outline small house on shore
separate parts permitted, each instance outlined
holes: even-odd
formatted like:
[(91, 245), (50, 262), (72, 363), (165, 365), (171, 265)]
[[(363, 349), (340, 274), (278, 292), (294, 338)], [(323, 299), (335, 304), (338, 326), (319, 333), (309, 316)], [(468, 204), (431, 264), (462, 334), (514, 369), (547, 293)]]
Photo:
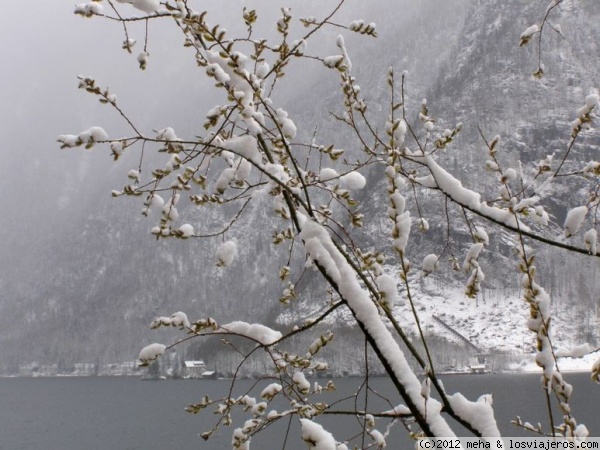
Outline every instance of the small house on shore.
[(202, 377), (203, 372), (205, 372), (206, 368), (205, 364), (203, 360), (185, 360), (183, 366), (183, 377), (198, 378)]

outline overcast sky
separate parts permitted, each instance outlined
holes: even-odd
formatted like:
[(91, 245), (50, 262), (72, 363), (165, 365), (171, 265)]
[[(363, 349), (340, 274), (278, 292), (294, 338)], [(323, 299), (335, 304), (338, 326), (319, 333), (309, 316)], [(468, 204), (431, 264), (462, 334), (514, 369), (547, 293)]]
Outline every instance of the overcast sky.
[[(0, 226), (5, 238), (0, 241), (0, 253), (18, 255), (30, 251), (54, 229), (74, 219), (94, 197), (110, 195), (110, 190), (121, 187), (106, 179), (127, 173), (131, 164), (124, 160), (113, 165), (108, 149), (101, 146), (90, 152), (81, 148), (61, 150), (56, 140), (59, 134), (77, 134), (95, 125), (103, 126), (111, 137), (122, 137), (131, 133), (117, 113), (77, 87), (77, 74), (93, 75), (100, 86), (109, 86), (118, 97), (119, 104), (147, 134), (170, 125), (187, 135), (201, 127), (205, 112), (220, 101), (199, 71), (190, 50), (182, 47), (181, 33), (168, 18), (152, 22), (149, 34), (150, 59), (147, 71), (137, 69), (136, 55), (142, 49), (144, 33), (143, 22), (130, 26), (130, 35), (139, 41), (132, 56), (120, 48), (124, 37), (121, 23), (97, 18), (86, 19), (73, 14), (75, 0), (31, 0), (5, 2), (0, 19), (2, 34), (0, 53), (3, 63), (0, 72), (0, 130), (3, 140), (0, 150), (0, 188), (3, 195), (3, 207), (0, 211)], [(197, 2), (208, 9), (211, 23), (223, 23), (233, 35), (236, 27), (242, 27), (241, 12), (244, 6), (258, 9), (260, 37), (274, 33), (276, 19), (280, 16), (280, 0), (219, 0)], [(373, 3), (351, 0), (336, 18), (342, 24), (361, 17), (367, 20), (386, 17), (379, 41), (386, 39), (385, 27), (399, 27), (394, 17), (410, 17), (410, 8), (418, 10), (423, 2), (414, 3), (410, 0)], [(290, 6), (295, 17), (331, 11), (338, 0), (289, 0), (284, 3)], [(335, 36), (340, 29), (332, 29), (309, 49), (324, 56), (329, 52), (336, 53)], [(299, 91), (316, 80), (304, 69), (296, 74), (290, 69), (284, 83), (294, 79)], [(346, 33), (348, 47), (354, 52), (356, 45), (375, 45), (375, 40)], [(381, 74), (377, 81), (384, 78), (388, 62), (380, 61), (383, 66), (369, 69)], [(128, 5), (120, 5), (124, 14), (142, 14)], [(175, 124), (170, 120), (189, 113), (189, 119)], [(304, 33), (306, 29), (294, 23), (294, 33)], [(187, 130), (177, 129), (183, 122)], [(104, 1), (105, 11), (110, 12), (108, 4)], [(370, 55), (368, 47), (363, 53)]]
[[(57, 179), (61, 170), (80, 164), (86, 152), (80, 149), (60, 151), (55, 139), (59, 134), (68, 133), (76, 134), (93, 125), (100, 125), (110, 129), (111, 133), (124, 132), (123, 123), (116, 115), (77, 88), (77, 74), (93, 75), (102, 86), (109, 86), (118, 95), (119, 103), (140, 122), (150, 121), (143, 115), (156, 108), (164, 93), (172, 89), (176, 92), (186, 86), (198, 88), (200, 84), (180, 74), (198, 73), (189, 51), (182, 48), (180, 32), (170, 23), (153, 23), (150, 30), (150, 63), (146, 72), (137, 69), (136, 55), (141, 49), (139, 42), (133, 56), (120, 49), (123, 36), (121, 24), (96, 18), (86, 19), (73, 15), (73, 0), (32, 0), (25, 3), (13, 1), (5, 2), (0, 20), (3, 37), (0, 41), (0, 53), (3, 62), (0, 74), (0, 84), (2, 104), (0, 122), (4, 145), (0, 146), (0, 186), (25, 208), (29, 207), (34, 194), (45, 196), (55, 192), (64, 180)], [(238, 0), (225, 2), (240, 10), (235, 16), (236, 22), (243, 6), (264, 2), (246, 2)], [(132, 26), (131, 36), (143, 41), (143, 28)], [(222, 3), (218, 2), (221, 6), (213, 16), (232, 15), (230, 8), (222, 8)], [(167, 123), (145, 123), (150, 129), (170, 125)], [(163, 105), (167, 110), (179, 106), (176, 101)], [(123, 11), (136, 14), (133, 8), (123, 5)], [(40, 192), (40, 186), (47, 186)]]

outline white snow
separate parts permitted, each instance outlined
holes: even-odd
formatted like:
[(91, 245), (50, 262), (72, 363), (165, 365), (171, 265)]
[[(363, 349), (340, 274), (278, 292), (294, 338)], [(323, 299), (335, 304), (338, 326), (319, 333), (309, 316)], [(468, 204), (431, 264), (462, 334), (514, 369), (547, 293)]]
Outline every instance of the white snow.
[(380, 448), (385, 448), (387, 445), (384, 435), (379, 431), (374, 429), (367, 432), (369, 433), (369, 434), (373, 440), (376, 445)]
[(564, 226), (564, 231), (565, 237), (569, 238), (578, 232), (583, 223), (588, 212), (588, 209), (586, 205), (582, 206), (576, 207), (568, 211), (565, 221)]
[(567, 357), (576, 358), (581, 358), (590, 353), (592, 350), (588, 343), (586, 343), (575, 347), (569, 350), (556, 350), (555, 354), (557, 358)]
[[(381, 318), (376, 307), (368, 294), (361, 286), (353, 269), (335, 246), (325, 228), (313, 220), (306, 220), (303, 224), (300, 236), (303, 241), (313, 243), (312, 248), (306, 250), (310, 257), (320, 264), (333, 265), (337, 272), (332, 278), (337, 285), (341, 296), (348, 302), (348, 306), (353, 310), (357, 320), (361, 322), (377, 344), (398, 380), (403, 386), (410, 399), (426, 418), (428, 424), (434, 435), (450, 437), (455, 435), (441, 415), (441, 404), (432, 398), (427, 403), (426, 414), (424, 400), (421, 396), (421, 384), (416, 376), (409, 366), (404, 354)], [(321, 257), (325, 254), (329, 256), (325, 259)]]
[(310, 384), (307, 380), (303, 372), (299, 371), (293, 374), (292, 380), (297, 387), (301, 394), (306, 395), (309, 393), (311, 385)]
[(108, 135), (104, 129), (98, 126), (93, 126), (86, 130), (81, 132), (78, 136), (72, 135), (60, 135), (57, 139), (57, 141), (63, 144), (62, 147), (74, 147), (79, 146), (85, 144), (89, 148), (95, 143), (100, 141), (104, 141), (108, 139)]
[(282, 337), (281, 333), (266, 326), (261, 324), (251, 324), (241, 321), (236, 321), (220, 326), (221, 332), (228, 332), (247, 337), (260, 343), (263, 345), (271, 345)]
[(357, 171), (353, 171), (346, 174), (340, 177), (340, 185), (347, 189), (354, 189), (359, 190), (364, 188), (366, 184), (366, 178)]
[(57, 141), (61, 143), (62, 144), (61, 148), (65, 148), (66, 147), (70, 148), (75, 147), (81, 145), (81, 141), (79, 139), (77, 135), (62, 134), (64, 135), (58, 135)]
[(389, 196), (390, 200), (391, 206), (388, 210), (388, 215), (395, 225), (393, 232), (393, 246), (400, 255), (404, 255), (411, 228), (411, 219), (409, 211), (404, 211), (406, 202), (404, 197), (397, 189)]
[(534, 24), (527, 28), (520, 36), (521, 40), (529, 40), (533, 34), (537, 33), (539, 30), (538, 24)]
[(182, 140), (178, 138), (173, 128), (171, 127), (166, 127), (166, 128), (159, 130), (159, 131), (156, 136), (156, 139), (161, 140), (169, 141), (170, 142), (178, 141)]
[(276, 395), (283, 389), (281, 385), (277, 383), (271, 383), (262, 390), (260, 397), (267, 400), (271, 400)]
[(308, 419), (302, 418), (300, 420), (302, 432), (302, 439), (308, 444), (310, 449), (315, 450), (336, 450), (336, 442), (332, 434), (324, 429), (321, 425)]
[(153, 193), (148, 196), (146, 200), (147, 204), (150, 208), (161, 208), (164, 206), (165, 202), (163, 198), (158, 194), (157, 193)]
[(226, 73), (220, 65), (216, 63), (212, 63), (207, 65), (206, 70), (207, 75), (212, 76), (216, 79), (218, 83), (223, 84), (227, 84), (231, 80), (230, 76)]
[(512, 181), (516, 179), (517, 178), (517, 174), (516, 170), (512, 168), (507, 168), (504, 173), (504, 177), (509, 181)]
[[(597, 352), (585, 354), (585, 356), (576, 358), (568, 356), (558, 358), (557, 363), (561, 372), (586, 372), (591, 373), (593, 379), (593, 377), (595, 364), (597, 364), (597, 370), (600, 370), (600, 352), (596, 351)], [(532, 361), (529, 362), (522, 364), (516, 368), (520, 371), (527, 372), (540, 372), (541, 368)], [(555, 324), (552, 325), (556, 329)], [(600, 376), (600, 371), (597, 375)]]
[(428, 254), (423, 260), (422, 268), (424, 275), (428, 275), (432, 273), (436, 268), (437, 267), (438, 259), (437, 255), (433, 254)]
[(281, 129), (283, 136), (287, 138), (292, 139), (296, 136), (297, 130), (296, 126), (292, 120), (288, 118), (288, 113), (280, 108), (276, 110), (276, 119)]
[(236, 170), (237, 169), (230, 167), (223, 170), (223, 171), (217, 180), (214, 187), (215, 192), (221, 194), (225, 192), (230, 185), (232, 181), (236, 178)]
[(171, 315), (170, 319), (171, 323), (172, 326), (177, 327), (183, 327), (188, 328), (190, 327), (190, 323), (187, 316), (184, 312), (180, 311), (177, 312)]
[(383, 415), (388, 415), (392, 416), (401, 415), (412, 415), (412, 413), (408, 407), (402, 404), (395, 406), (393, 409), (382, 412)]
[(88, 136), (88, 141), (93, 141), (95, 142), (104, 140), (108, 139), (108, 135), (104, 129), (98, 126), (94, 126), (79, 135), (82, 137), (83, 135)]
[(587, 107), (591, 110), (592, 108), (597, 107), (600, 101), (600, 98), (598, 94), (594, 93), (587, 96), (585, 100), (586, 107)]
[(218, 248), (216, 252), (217, 266), (222, 267), (228, 267), (232, 264), (234, 260), (237, 255), (237, 244), (232, 240), (221, 243)]
[(341, 51), (343, 57), (344, 65), (348, 72), (351, 72), (352, 68), (352, 63), (347, 52), (343, 36), (339, 34), (336, 40), (336, 44)]
[(397, 287), (396, 279), (390, 275), (385, 273), (378, 276), (375, 281), (378, 289), (380, 291), (382, 304), (386, 306), (391, 310), (399, 298)]
[(257, 62), (256, 67), (256, 76), (262, 79), (266, 77), (270, 70), (270, 66), (265, 60)]
[(256, 164), (260, 164), (262, 158), (258, 148), (257, 140), (254, 136), (248, 135), (233, 137), (222, 143), (222, 147)]
[(330, 68), (334, 68), (338, 67), (341, 62), (342, 62), (344, 58), (343, 55), (332, 55), (324, 58), (323, 62), (326, 67)]
[(181, 329), (190, 327), (190, 323), (187, 316), (184, 312), (179, 311), (168, 317), (158, 317), (151, 322), (150, 327), (153, 329), (159, 328), (161, 326), (169, 326), (178, 327)]
[(192, 225), (188, 224), (183, 224), (179, 229), (179, 230), (182, 234), (181, 238), (188, 238), (194, 235), (194, 229)]
[(481, 433), (482, 436), (489, 437), (499, 437), (500, 433), (497, 426), (492, 405), (492, 399), (491, 395), (482, 395), (476, 402), (472, 402), (467, 399), (460, 393), (456, 393), (447, 397), (455, 413), (464, 420), (468, 422)]
[(453, 199), (463, 205), (465, 205), (473, 209), (478, 210), (481, 202), (480, 199), (480, 194), (463, 187), (461, 182), (436, 163), (430, 155), (426, 155), (424, 159), (439, 188)]
[(180, 194), (178, 192), (168, 200), (163, 207), (162, 210), (163, 215), (169, 220), (176, 220), (179, 216), (178, 210), (177, 210), (176, 206), (180, 198)]
[(157, 343), (153, 343), (145, 347), (141, 350), (139, 354), (139, 358), (142, 363), (146, 364), (156, 359), (163, 354), (166, 349), (165, 345)]
[(123, 142), (119, 141), (114, 141), (110, 143), (111, 152), (112, 151), (115, 157), (115, 159), (122, 155), (124, 148)]
[(485, 245), (481, 242), (479, 243), (472, 244), (468, 252), (462, 267), (464, 271), (468, 271), (474, 268), (479, 267), (472, 263), (478, 260), (479, 254)]
[(509, 210), (487, 205), (485, 202), (481, 202), (481, 198), (480, 194), (464, 187), (461, 182), (436, 163), (430, 154), (423, 156), (413, 156), (413, 158), (423, 160), (432, 174), (422, 177), (415, 177), (414, 181), (426, 187), (438, 188), (454, 201), (471, 209), (480, 213), (486, 217), (514, 228), (518, 227), (524, 231), (530, 231), (530, 228), (516, 219), (513, 213)]
[(339, 177), (339, 173), (335, 170), (331, 168), (322, 168), (320, 172), (319, 173), (319, 178), (322, 182), (326, 182)]
[(138, 54), (137, 59), (138, 62), (140, 67), (142, 70), (146, 68), (148, 61), (149, 57), (149, 53), (145, 51), (143, 51)]
[(485, 245), (489, 245), (489, 236), (487, 232), (482, 228), (478, 226), (474, 232), (474, 236), (476, 241), (481, 243)]
[(156, 12), (160, 8), (160, 4), (159, 0), (117, 0), (117, 2), (130, 4), (137, 9), (149, 14)]
[(246, 181), (250, 174), (252, 168), (252, 164), (246, 159), (240, 158), (238, 163), (236, 160), (235, 167), (235, 179), (238, 181)]
[(267, 402), (260, 402), (251, 407), (251, 411), (254, 416), (259, 416), (263, 415), (266, 410), (267, 406)]
[(534, 210), (534, 214), (533, 218), (535, 222), (539, 224), (544, 226), (548, 225), (549, 217), (548, 213), (545, 210), (542, 206), (536, 206)]
[[(491, 288), (478, 295), (476, 300), (466, 298), (462, 287), (443, 284), (439, 285), (431, 276), (422, 281), (423, 288), (419, 288), (420, 274), (414, 271), (410, 278), (414, 288), (412, 294), (414, 302), (420, 306), (419, 317), (426, 328), (426, 332), (460, 345), (463, 342), (435, 320), (434, 316), (439, 318), (466, 337), (475, 345), (491, 353), (507, 353), (523, 356), (517, 361), (495, 369), (522, 372), (538, 372), (542, 370), (534, 363), (534, 353), (536, 349), (535, 336), (522, 324), (529, 313), (529, 308), (523, 300), (509, 290)], [(566, 302), (553, 303), (552, 334), (554, 339), (567, 349), (574, 347), (582, 343), (576, 341), (577, 331), (580, 325), (576, 320), (570, 319), (573, 305)], [(600, 358), (600, 354), (596, 353), (580, 359), (568, 358), (559, 358), (560, 370), (570, 370), (589, 371), (595, 359)], [(398, 303), (394, 305), (393, 314), (400, 325), (410, 333), (417, 334), (418, 330), (413, 322), (409, 304)], [(342, 322), (346, 323), (352, 320), (348, 312), (339, 311), (324, 323), (333, 324)], [(286, 313), (280, 316), (278, 323), (291, 325), (296, 323), (293, 315)], [(311, 305), (298, 301), (298, 310), (309, 317), (312, 312)], [(394, 273), (398, 270), (397, 266), (385, 266), (386, 273)], [(459, 369), (468, 369), (462, 365), (468, 362), (459, 360), (455, 363)]]
[(94, 15), (101, 15), (103, 12), (103, 7), (100, 3), (96, 2), (91, 2), (89, 3), (80, 3), (75, 6), (74, 13), (86, 16), (86, 17), (90, 17)]
[(586, 248), (590, 254), (595, 255), (597, 254), (597, 233), (595, 229), (590, 229), (585, 233), (584, 238), (584, 243)]
[(138, 170), (135, 170), (133, 169), (129, 171), (127, 175), (128, 177), (129, 178), (136, 182), (139, 182), (140, 176), (140, 174)]

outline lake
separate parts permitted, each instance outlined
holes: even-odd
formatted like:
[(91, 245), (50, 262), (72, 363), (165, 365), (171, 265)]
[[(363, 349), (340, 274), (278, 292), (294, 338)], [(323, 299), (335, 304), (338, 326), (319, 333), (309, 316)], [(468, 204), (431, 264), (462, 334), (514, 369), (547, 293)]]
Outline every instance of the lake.
[[(122, 450), (187, 449), (216, 450), (231, 448), (231, 428), (223, 428), (205, 443), (197, 435), (210, 428), (217, 417), (208, 411), (195, 415), (184, 412), (186, 404), (199, 402), (205, 393), (214, 398), (228, 391), (228, 380), (184, 380), (144, 381), (138, 378), (65, 378), (0, 378), (0, 450)], [(490, 374), (486, 375), (447, 375), (441, 377), (448, 393), (459, 391), (472, 400), (484, 393), (493, 393), (497, 420), (504, 436), (528, 435), (509, 423), (517, 414), (534, 425), (540, 422), (546, 427), (545, 400), (539, 386), (540, 375), (534, 374)], [(588, 374), (572, 373), (565, 376), (575, 389), (571, 404), (575, 417), (587, 426), (592, 436), (600, 436), (600, 415), (597, 408), (600, 403), (600, 385), (592, 384)], [(282, 449), (288, 422), (282, 421), (252, 440), (252, 449)], [(340, 440), (347, 438), (352, 426), (356, 428), (356, 419), (329, 417), (316, 419)], [(330, 402), (335, 398), (354, 392), (361, 379), (334, 379), (338, 390), (334, 393), (322, 393), (323, 401)], [(395, 405), (401, 403), (386, 378), (372, 378), (371, 386)], [(397, 424), (388, 440), (388, 448), (413, 448), (402, 427)], [(294, 419), (285, 450), (303, 450), (308, 447), (299, 439), (299, 430)], [(390, 406), (376, 395), (370, 395), (368, 404), (386, 409)], [(248, 389), (254, 381), (244, 380), (239, 382), (240, 389)], [(384, 432), (387, 422), (380, 419), (377, 428)], [(338, 405), (340, 409), (352, 409), (353, 402)]]

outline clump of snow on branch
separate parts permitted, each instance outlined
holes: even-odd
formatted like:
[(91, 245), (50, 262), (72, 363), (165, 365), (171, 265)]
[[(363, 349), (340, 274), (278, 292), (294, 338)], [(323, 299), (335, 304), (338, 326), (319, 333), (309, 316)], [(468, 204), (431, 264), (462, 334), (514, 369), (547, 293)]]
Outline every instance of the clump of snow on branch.
[(271, 383), (271, 384), (265, 387), (262, 391), (260, 397), (266, 400), (270, 400), (272, 399), (283, 389), (281, 385), (277, 383)]
[(276, 118), (277, 122), (281, 129), (282, 134), (287, 138), (292, 139), (296, 136), (297, 130), (296, 126), (292, 120), (288, 118), (288, 113), (279, 107), (276, 112)]
[(166, 127), (166, 128), (159, 130), (156, 136), (156, 139), (161, 140), (163, 140), (171, 142), (180, 141), (181, 139), (177, 137), (176, 133), (172, 127)]
[(520, 265), (520, 269), (523, 274), (522, 280), (523, 294), (525, 302), (530, 306), (530, 316), (527, 322), (527, 326), (529, 330), (536, 334), (537, 347), (538, 351), (535, 357), (536, 364), (543, 369), (544, 377), (547, 380), (551, 380), (554, 373), (554, 368), (555, 362), (549, 337), (551, 320), (550, 307), (550, 297), (546, 290), (536, 282), (534, 278), (536, 270), (532, 263), (532, 259), (526, 257), (522, 252), (521, 257), (522, 261)]
[(300, 419), (302, 434), (302, 439), (308, 444), (310, 449), (315, 450), (336, 450), (337, 444), (332, 434), (324, 429), (321, 425), (306, 418)]
[(231, 167), (223, 170), (223, 171), (217, 180), (214, 187), (215, 192), (221, 194), (225, 192), (228, 187), (229, 187), (236, 177), (236, 169)]
[(388, 214), (394, 223), (394, 228), (392, 232), (393, 242), (393, 246), (400, 255), (404, 256), (410, 232), (411, 224), (410, 212), (405, 210), (405, 198), (398, 190), (390, 195), (391, 206), (388, 211)]
[(357, 171), (353, 171), (346, 174), (340, 177), (340, 184), (343, 188), (359, 190), (364, 188), (366, 184), (366, 178)]
[(166, 346), (162, 344), (158, 343), (153, 343), (143, 348), (140, 352), (138, 357), (141, 362), (140, 364), (144, 366), (155, 360), (165, 352)]
[(170, 198), (163, 206), (162, 211), (163, 218), (165, 222), (174, 221), (179, 217), (179, 213), (176, 207), (180, 199), (180, 195), (181, 194), (177, 193)]
[(311, 385), (306, 378), (303, 372), (299, 371), (298, 371), (293, 375), (292, 379), (293, 383), (297, 386), (299, 391), (302, 395), (306, 395), (309, 393)]
[(235, 321), (221, 326), (222, 332), (226, 332), (244, 336), (258, 342), (263, 345), (268, 346), (281, 339), (282, 335), (279, 331), (274, 330), (262, 324), (251, 324), (241, 321)]
[(185, 239), (190, 237), (194, 235), (194, 229), (192, 225), (188, 224), (183, 224), (179, 229), (180, 234), (181, 232), (181, 237)]
[(529, 26), (525, 31), (524, 30), (520, 37), (520, 46), (524, 46), (525, 45), (529, 42), (533, 35), (539, 32), (539, 26), (536, 24)]
[(80, 146), (85, 144), (85, 148), (91, 148), (96, 142), (108, 140), (108, 135), (104, 129), (98, 126), (94, 126), (76, 135), (61, 135), (56, 139), (61, 144), (61, 148), (70, 148)]
[(483, 216), (513, 228), (518, 228), (523, 231), (530, 231), (530, 228), (516, 219), (515, 215), (508, 209), (504, 209), (489, 205), (481, 200), (480, 194), (472, 190), (465, 188), (460, 181), (445, 170), (428, 154), (423, 157), (413, 156), (413, 158), (422, 160), (427, 166), (431, 174), (425, 177), (415, 178), (415, 181), (423, 186), (432, 188), (437, 187), (446, 195), (455, 202), (472, 210), (478, 212)]
[(156, 12), (160, 8), (160, 4), (159, 0), (117, 0), (118, 3), (123, 3), (130, 4), (137, 9), (146, 13), (149, 14)]
[(221, 243), (217, 249), (216, 254), (216, 265), (220, 267), (229, 267), (233, 262), (238, 253), (237, 244), (232, 240)]
[(385, 448), (387, 445), (385, 438), (385, 436), (379, 431), (375, 429), (371, 430), (369, 430), (368, 433), (373, 440), (375, 444), (379, 448)]
[(568, 211), (565, 221), (564, 226), (564, 231), (565, 237), (569, 238), (578, 232), (582, 225), (588, 212), (587, 206), (579, 206)]
[(258, 148), (257, 140), (254, 136), (248, 135), (240, 136), (229, 139), (222, 144), (223, 148), (232, 152), (258, 165), (260, 164), (262, 158)]
[(159, 317), (153, 320), (150, 326), (153, 330), (161, 326), (169, 326), (178, 327), (181, 329), (190, 327), (190, 323), (187, 316), (184, 312), (179, 311), (168, 317)]
[(325, 182), (330, 181), (339, 177), (339, 173), (335, 170), (331, 168), (323, 168), (319, 173), (319, 179), (323, 182)]
[(477, 227), (473, 234), (476, 241), (481, 243), (485, 245), (489, 245), (489, 236), (487, 232), (482, 228), (481, 227)]
[(380, 294), (380, 302), (382, 306), (387, 308), (391, 310), (396, 302), (399, 298), (397, 288), (396, 279), (390, 275), (385, 273), (378, 276), (375, 281)]
[(469, 297), (473, 298), (481, 291), (481, 284), (484, 280), (485, 276), (478, 261), (479, 255), (484, 246), (484, 242), (477, 242), (479, 243), (472, 244), (463, 263), (463, 270), (471, 273), (467, 282), (465, 294)]
[(149, 53), (145, 51), (141, 51), (138, 55), (137, 59), (139, 66), (140, 70), (145, 70), (147, 67), (148, 62), (149, 58)]
[(492, 405), (492, 395), (483, 395), (475, 402), (470, 401), (461, 394), (457, 393), (447, 397), (455, 413), (461, 418), (469, 423), (485, 437), (499, 437), (500, 433), (497, 426)]
[(472, 244), (465, 258), (463, 265), (463, 270), (468, 271), (478, 266), (476, 263), (480, 253), (484, 246), (482, 242), (478, 243)]
[(349, 57), (345, 44), (344, 39), (342, 35), (338, 35), (337, 39), (336, 40), (336, 44), (341, 51), (342, 55), (344, 59), (344, 64), (346, 68), (347, 72), (351, 72), (352, 68), (352, 63)]
[(391, 410), (387, 410), (381, 413), (382, 415), (393, 416), (401, 416), (403, 415), (408, 416), (412, 415), (411, 411), (410, 410), (406, 405), (401, 404), (396, 406), (392, 409)]
[(595, 229), (590, 229), (585, 233), (584, 238), (584, 243), (586, 248), (591, 255), (596, 255), (597, 253), (597, 233)]
[(95, 15), (99, 15), (103, 14), (104, 8), (100, 3), (96, 2), (91, 2), (89, 3), (81, 3), (76, 5), (74, 11), (75, 14), (84, 16), (89, 18)]
[(425, 275), (426, 276), (432, 273), (437, 268), (438, 260), (438, 256), (434, 254), (428, 254), (423, 260), (422, 268), (424, 276)]

